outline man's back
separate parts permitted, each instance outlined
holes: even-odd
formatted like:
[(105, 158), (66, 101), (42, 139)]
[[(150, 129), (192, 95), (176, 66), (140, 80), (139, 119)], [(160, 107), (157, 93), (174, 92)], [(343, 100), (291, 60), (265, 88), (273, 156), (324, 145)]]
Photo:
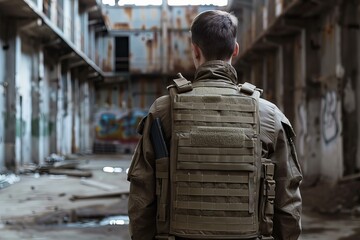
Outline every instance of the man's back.
[[(264, 167), (263, 176), (266, 181), (262, 194), (268, 194), (263, 216), (259, 220), (260, 232), (269, 233), (274, 230), (273, 235), (276, 239), (296, 240), (299, 236), (301, 229), (300, 223), (301, 199), (299, 188), (302, 177), (292, 140), (294, 133), (286, 117), (273, 105), (265, 101), (259, 101), (261, 124), (260, 139), (262, 143), (261, 156), (270, 160), (271, 164)], [(148, 115), (140, 124), (139, 131), (142, 135), (132, 161), (128, 176), (130, 182), (129, 208), (130, 229), (133, 240), (154, 239), (156, 235), (163, 232), (167, 233), (168, 224), (160, 230), (158, 225), (159, 211), (172, 211), (160, 198), (165, 195), (160, 195), (157, 187), (159, 183), (156, 179), (156, 169), (167, 169), (165, 164), (161, 165), (156, 160), (153, 146), (151, 142), (150, 131), (154, 119), (159, 118), (164, 126), (165, 140), (172, 148), (170, 159), (174, 157), (173, 152), (174, 143), (170, 144), (175, 137), (172, 133), (172, 119), (170, 104), (170, 96), (156, 100), (150, 110)], [(201, 13), (195, 17), (191, 24), (190, 30), (191, 34), (191, 52), (196, 70), (194, 79), (192, 83), (194, 89), (192, 93), (196, 95), (198, 89), (205, 95), (221, 91), (225, 95), (237, 91), (237, 76), (236, 71), (231, 65), (232, 58), (239, 54), (239, 45), (236, 41), (237, 37), (238, 21), (235, 16), (224, 11), (210, 10)], [(208, 235), (200, 229), (197, 238), (209, 239)], [(161, 239), (175, 239), (169, 231), (169, 236)], [(274, 184), (272, 177), (276, 180), (276, 191), (274, 191)], [(175, 196), (174, 189), (170, 186), (172, 193), (171, 197)], [(182, 89), (188, 89), (187, 80)], [(272, 227), (272, 217), (274, 213), (274, 228)], [(240, 203), (242, 200), (236, 199), (233, 203)], [(162, 162), (167, 163), (166, 158), (162, 158)], [(169, 176), (161, 174), (165, 179)], [(163, 221), (163, 214), (159, 217)], [(221, 157), (218, 162), (222, 164)], [(212, 115), (209, 119), (215, 119)], [(274, 170), (272, 164), (276, 165)], [(190, 188), (186, 186), (185, 191)], [(231, 120), (235, 119), (232, 115)], [(198, 177), (195, 172), (194, 176)], [(169, 171), (173, 171), (172, 167)]]

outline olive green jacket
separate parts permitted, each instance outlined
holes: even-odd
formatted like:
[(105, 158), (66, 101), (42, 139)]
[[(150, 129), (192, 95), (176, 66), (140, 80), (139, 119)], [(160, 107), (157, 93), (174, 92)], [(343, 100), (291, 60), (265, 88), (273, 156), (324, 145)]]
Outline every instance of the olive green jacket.
[[(276, 183), (274, 225), (274, 234), (275, 239), (283, 240), (291, 240), (298, 239), (301, 231), (301, 213), (302, 203), (299, 186), (302, 180), (302, 174), (291, 138), (295, 136), (290, 123), (283, 113), (273, 104), (261, 98), (259, 104), (260, 120), (261, 129), (262, 153), (263, 157), (271, 159), (275, 164), (275, 179)], [(170, 96), (166, 95), (157, 99), (150, 108), (148, 116), (140, 123), (138, 130), (142, 135), (136, 148), (128, 174), (128, 179), (130, 182), (130, 192), (128, 209), (130, 221), (130, 233), (133, 240), (149, 240), (154, 239), (156, 232), (156, 206), (155, 183), (155, 158), (149, 134), (149, 130), (153, 119), (159, 117), (162, 122), (167, 142), (170, 143), (171, 135), (171, 125)], [(236, 71), (231, 65), (221, 61), (211, 61), (204, 64), (198, 68), (195, 74), (195, 80), (192, 82), (194, 86), (201, 84), (202, 92), (215, 93), (219, 89), (206, 85), (212, 82), (221, 83), (226, 87), (221, 89), (233, 94), (237, 81)], [(200, 88), (196, 87), (193, 91)]]

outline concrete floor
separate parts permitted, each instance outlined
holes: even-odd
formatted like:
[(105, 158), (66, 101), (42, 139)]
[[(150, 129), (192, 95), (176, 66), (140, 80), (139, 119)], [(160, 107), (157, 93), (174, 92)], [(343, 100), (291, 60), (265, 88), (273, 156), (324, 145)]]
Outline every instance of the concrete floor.
[[(64, 225), (64, 219), (71, 210), (82, 211), (82, 215), (89, 213), (90, 216), (100, 208), (107, 208), (100, 211), (113, 215), (123, 215), (127, 213), (127, 202), (122, 197), (71, 201), (70, 198), (74, 195), (100, 194), (114, 192), (128, 191), (130, 185), (126, 180), (126, 169), (129, 168), (131, 156), (125, 155), (108, 156), (104, 155), (79, 157), (79, 168), (91, 171), (94, 175), (89, 179), (106, 184), (109, 186), (114, 186), (114, 189), (108, 190), (82, 184), (81, 179), (76, 177), (68, 177), (61, 175), (38, 175), (34, 174), (26, 175), (20, 175), (21, 181), (1, 190), (0, 191), (0, 240), (47, 239), (57, 240), (64, 239), (91, 240), (93, 239), (126, 240), (130, 239), (127, 225), (114, 225), (85, 227), (81, 224), (74, 226)], [(118, 170), (122, 169), (122, 173), (108, 173), (103, 171), (103, 167), (112, 167)], [(58, 218), (60, 224), (53, 223)], [(40, 224), (32, 224), (35, 220)]]
[[(79, 167), (92, 171), (93, 175), (91, 179), (117, 187), (109, 192), (92, 186), (83, 185), (80, 178), (72, 177), (48, 175), (20, 175), (21, 181), (6, 188), (0, 190), (0, 240), (19, 240), (42, 239), (61, 240), (65, 239), (88, 240), (104, 239), (111, 240), (129, 240), (128, 225), (93, 225), (86, 227), (81, 224), (75, 226), (64, 224), (64, 213), (75, 211), (91, 215), (95, 212), (105, 212), (112, 215), (126, 215), (126, 198), (113, 198), (71, 201), (71, 195), (108, 193), (112, 191), (127, 191), (130, 185), (126, 180), (126, 170), (130, 164), (131, 155), (118, 155), (114, 156), (100, 155), (96, 156), (91, 155), (79, 158), (82, 163)], [(314, 214), (304, 206), (304, 213), (302, 218), (303, 230), (300, 240), (360, 240), (360, 218), (355, 218), (348, 215), (340, 216), (327, 216)], [(107, 173), (102, 170), (106, 166), (124, 170), (120, 173)], [(54, 222), (58, 218), (58, 224)], [(33, 224), (35, 219), (37, 223)]]
[(330, 216), (318, 215), (311, 212), (305, 210), (302, 217), (303, 231), (301, 236), (299, 240), (360, 240), (360, 218), (355, 218), (348, 215), (340, 216)]

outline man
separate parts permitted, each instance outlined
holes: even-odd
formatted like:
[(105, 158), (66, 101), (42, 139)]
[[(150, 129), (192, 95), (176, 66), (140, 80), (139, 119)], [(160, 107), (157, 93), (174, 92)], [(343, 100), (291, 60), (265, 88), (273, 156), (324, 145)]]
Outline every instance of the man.
[[(276, 182), (273, 223), (273, 238), (278, 239), (294, 240), (299, 237), (301, 230), (300, 218), (301, 212), (301, 199), (299, 187), (302, 177), (292, 140), (294, 134), (290, 123), (280, 110), (273, 104), (260, 98), (259, 105), (260, 123), (261, 127), (260, 136), (262, 147), (261, 157), (270, 159), (275, 165), (274, 178)], [(151, 125), (156, 117), (161, 119), (166, 142), (170, 144), (172, 137), (171, 101), (170, 96), (162, 96), (155, 101), (149, 111), (148, 115), (139, 126), (139, 132), (142, 136), (134, 153), (128, 176), (130, 183), (129, 207), (130, 229), (131, 236), (133, 240), (148, 239), (154, 239), (157, 235), (157, 209), (155, 167), (155, 155), (150, 134)], [(192, 83), (199, 90), (204, 89), (212, 94), (220, 89), (212, 86), (217, 83), (222, 83), (221, 91), (233, 92), (237, 85), (237, 77), (235, 69), (231, 65), (231, 61), (238, 53), (239, 47), (236, 41), (237, 19), (232, 15), (222, 11), (215, 10), (201, 13), (195, 18), (191, 26), (192, 54), (196, 69), (195, 78)], [(272, 228), (272, 222), (268, 225)]]

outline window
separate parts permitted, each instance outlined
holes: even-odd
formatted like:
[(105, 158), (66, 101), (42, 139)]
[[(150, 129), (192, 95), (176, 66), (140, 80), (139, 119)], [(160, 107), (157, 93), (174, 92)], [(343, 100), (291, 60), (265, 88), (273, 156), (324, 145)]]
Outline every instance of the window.
[(118, 72), (128, 72), (129, 70), (129, 37), (116, 37), (115, 40), (115, 71)]

